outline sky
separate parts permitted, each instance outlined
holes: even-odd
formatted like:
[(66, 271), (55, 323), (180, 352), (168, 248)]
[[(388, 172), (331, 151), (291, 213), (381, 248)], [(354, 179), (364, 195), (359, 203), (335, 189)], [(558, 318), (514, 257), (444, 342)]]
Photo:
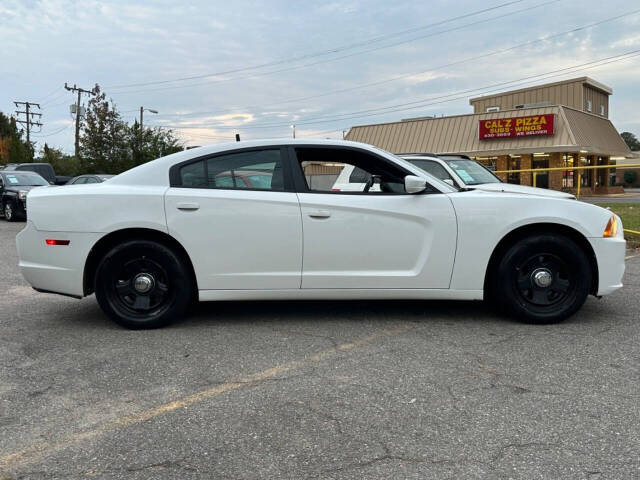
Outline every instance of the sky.
[(69, 108), (76, 96), (64, 89), (65, 82), (90, 90), (97, 82), (128, 123), (138, 118), (141, 106), (159, 113), (144, 112), (144, 125), (171, 128), (186, 146), (232, 141), (236, 132), (244, 139), (291, 137), (295, 128), (296, 138), (339, 138), (352, 126), (426, 116), (472, 113), (469, 97), (587, 75), (613, 88), (609, 117), (618, 130), (640, 134), (640, 2), (636, 0), (434, 0), (389, 2), (357, 0), (306, 2), (283, 1), (151, 0), (0, 0), (0, 112), (13, 114), (16, 101), (40, 102), (43, 126), (31, 134), (39, 149), (46, 143), (72, 154), (75, 134)]

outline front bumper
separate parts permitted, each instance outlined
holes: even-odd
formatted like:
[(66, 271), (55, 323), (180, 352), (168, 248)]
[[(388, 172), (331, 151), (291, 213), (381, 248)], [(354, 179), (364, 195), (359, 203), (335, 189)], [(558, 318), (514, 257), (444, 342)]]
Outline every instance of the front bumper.
[(588, 238), (596, 256), (599, 276), (597, 296), (609, 294), (623, 287), (622, 280), (625, 270), (626, 243), (622, 235), (612, 238)]
[[(38, 231), (31, 221), (27, 221), (25, 228), (17, 235), (16, 240), (19, 257), (19, 265), (21, 272), (28, 283), (37, 290), (79, 297), (84, 297), (83, 279), (85, 263), (90, 250), (102, 234), (98, 233), (54, 232)], [(46, 244), (46, 239), (56, 239), (69, 240), (70, 244), (65, 246), (57, 245), (50, 246)]]

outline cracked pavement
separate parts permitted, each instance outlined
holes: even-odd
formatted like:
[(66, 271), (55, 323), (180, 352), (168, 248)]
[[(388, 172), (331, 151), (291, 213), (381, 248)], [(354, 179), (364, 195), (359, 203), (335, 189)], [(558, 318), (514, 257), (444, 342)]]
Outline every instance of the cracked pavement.
[(195, 479), (199, 478), (368, 479), (617, 479), (640, 478), (640, 257), (628, 259), (624, 290), (600, 300), (591, 297), (578, 315), (558, 326), (521, 325), (499, 316), (481, 303), (447, 302), (232, 302), (200, 305), (190, 317), (166, 329), (144, 332), (126, 331), (113, 324), (101, 313), (93, 297), (79, 300), (35, 293), (18, 274), (14, 237), (23, 224), (0, 223), (0, 303), (0, 479)]

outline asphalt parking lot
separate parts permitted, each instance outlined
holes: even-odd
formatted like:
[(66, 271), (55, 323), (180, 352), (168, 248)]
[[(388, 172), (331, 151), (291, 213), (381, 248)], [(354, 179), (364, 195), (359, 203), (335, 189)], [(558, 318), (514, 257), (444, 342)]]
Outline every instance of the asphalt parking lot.
[(103, 479), (281, 478), (288, 479), (628, 479), (640, 477), (640, 257), (628, 258), (625, 289), (600, 301), (591, 297), (578, 315), (563, 324), (552, 326), (522, 325), (497, 316), (481, 303), (425, 302), (279, 302), (202, 304), (192, 316), (168, 328), (154, 331), (127, 331), (109, 322), (92, 297), (80, 300), (35, 293), (19, 275), (14, 238), (23, 225), (1, 222), (0, 234), (0, 479), (98, 478)]

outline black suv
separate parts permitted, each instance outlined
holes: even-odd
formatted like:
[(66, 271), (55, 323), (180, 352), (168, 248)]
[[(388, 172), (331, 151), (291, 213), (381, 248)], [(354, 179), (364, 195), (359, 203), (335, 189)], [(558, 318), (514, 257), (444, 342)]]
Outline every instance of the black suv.
[(27, 195), (30, 190), (36, 187), (51, 185), (43, 177), (36, 173), (28, 171), (10, 171), (2, 170), (0, 173), (0, 205), (7, 221), (14, 221), (19, 217), (26, 218), (26, 207)]
[(52, 165), (48, 163), (23, 163), (21, 164), (8, 164), (2, 169), (5, 171), (31, 171), (38, 174), (45, 179), (52, 185), (64, 185), (69, 179), (69, 177), (60, 177), (56, 175)]

